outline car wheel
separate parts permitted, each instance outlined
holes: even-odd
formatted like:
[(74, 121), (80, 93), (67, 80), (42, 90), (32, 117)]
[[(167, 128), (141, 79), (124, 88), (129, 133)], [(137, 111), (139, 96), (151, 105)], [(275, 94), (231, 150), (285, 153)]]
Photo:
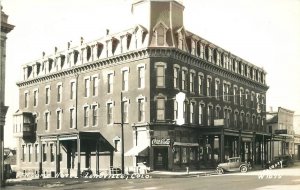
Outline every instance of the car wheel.
[(240, 172), (245, 173), (246, 173), (248, 169), (247, 168), (246, 166), (241, 166), (240, 168)]
[(224, 174), (224, 170), (221, 168), (217, 168), (216, 170), (218, 174)]

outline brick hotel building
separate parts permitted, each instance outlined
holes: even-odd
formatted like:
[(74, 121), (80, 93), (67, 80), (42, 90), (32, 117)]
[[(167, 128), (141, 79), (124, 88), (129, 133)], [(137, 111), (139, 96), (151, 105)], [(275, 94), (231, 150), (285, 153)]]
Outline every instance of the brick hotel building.
[[(125, 172), (131, 172), (138, 162), (145, 162), (153, 170), (177, 170), (186, 168), (197, 169), (213, 167), (219, 162), (223, 162), (227, 157), (240, 156), (244, 160), (252, 160), (256, 163), (261, 163), (267, 156), (269, 134), (266, 130), (266, 116), (265, 107), (267, 86), (265, 81), (266, 71), (185, 29), (183, 22), (183, 3), (175, 0), (135, 0), (132, 4), (132, 12), (137, 21), (136, 25), (129, 29), (115, 34), (110, 33), (98, 40), (88, 43), (82, 42), (76, 47), (68, 45), (65, 50), (59, 51), (56, 47), (53, 55), (45, 55), (39, 60), (23, 65), (23, 80), (18, 82), (20, 103), (19, 109), (14, 115), (14, 134), (18, 141), (18, 164), (22, 173), (39, 172), (46, 174), (58, 172), (78, 174), (85, 168), (89, 168), (95, 173), (112, 167), (121, 168), (123, 140), (125, 156)], [(124, 123), (124, 136), (122, 140), (120, 123)]]

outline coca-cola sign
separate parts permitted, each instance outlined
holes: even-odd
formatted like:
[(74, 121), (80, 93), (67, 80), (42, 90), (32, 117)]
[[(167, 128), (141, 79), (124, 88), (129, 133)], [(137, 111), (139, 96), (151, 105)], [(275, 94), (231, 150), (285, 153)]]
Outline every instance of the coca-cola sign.
[(152, 138), (151, 144), (154, 146), (169, 146), (171, 141), (170, 139), (164, 139), (166, 138), (161, 139), (158, 139), (154, 138), (153, 140)]

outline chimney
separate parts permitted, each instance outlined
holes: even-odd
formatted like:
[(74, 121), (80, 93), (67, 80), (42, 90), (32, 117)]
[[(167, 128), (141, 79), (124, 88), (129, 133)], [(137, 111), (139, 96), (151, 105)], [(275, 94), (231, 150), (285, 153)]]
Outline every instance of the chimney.
[(109, 35), (109, 29), (106, 29), (106, 35)]

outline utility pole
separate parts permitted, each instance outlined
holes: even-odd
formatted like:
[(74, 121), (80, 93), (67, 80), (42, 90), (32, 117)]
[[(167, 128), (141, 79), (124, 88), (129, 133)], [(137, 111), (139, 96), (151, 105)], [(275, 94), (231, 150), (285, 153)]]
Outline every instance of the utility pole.
[(123, 94), (121, 91), (120, 99), (121, 109), (120, 113), (121, 111), (121, 122), (119, 123), (113, 123), (115, 124), (119, 124), (121, 127), (121, 171), (123, 175), (124, 173), (124, 124), (128, 124), (126, 123), (124, 123), (124, 107), (123, 102), (124, 104), (123, 98)]
[(121, 97), (120, 95), (121, 99), (121, 139), (122, 139), (121, 143), (122, 147), (121, 156), (121, 166), (122, 174), (124, 174), (124, 114), (123, 116), (124, 111), (123, 98), (123, 94), (121, 91)]

